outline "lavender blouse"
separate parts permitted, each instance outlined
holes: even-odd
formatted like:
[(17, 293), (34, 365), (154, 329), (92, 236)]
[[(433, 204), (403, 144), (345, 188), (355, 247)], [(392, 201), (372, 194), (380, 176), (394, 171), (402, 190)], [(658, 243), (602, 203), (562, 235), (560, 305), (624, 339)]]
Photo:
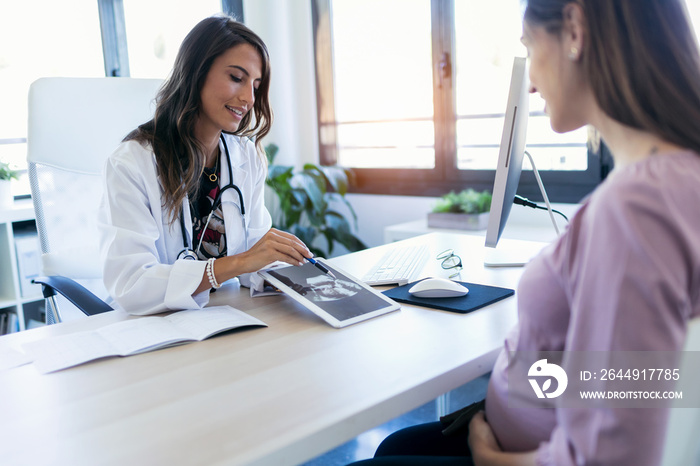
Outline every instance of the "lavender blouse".
[(507, 377), (508, 351), (676, 351), (682, 348), (689, 319), (700, 314), (700, 156), (689, 151), (670, 154), (658, 154), (613, 172), (584, 203), (560, 239), (546, 249), (526, 267), (517, 289), (519, 324), (511, 332), (493, 370), (486, 401), (486, 417), (504, 451), (536, 450), (539, 465), (656, 465), (661, 459), (668, 409), (646, 409), (508, 408)]

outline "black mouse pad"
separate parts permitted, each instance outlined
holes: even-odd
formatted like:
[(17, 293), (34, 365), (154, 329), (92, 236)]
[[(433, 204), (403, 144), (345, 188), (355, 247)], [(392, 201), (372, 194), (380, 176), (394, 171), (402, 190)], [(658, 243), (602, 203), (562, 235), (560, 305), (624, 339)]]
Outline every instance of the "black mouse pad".
[(419, 281), (408, 284), (384, 291), (383, 294), (398, 302), (416, 305), (448, 311), (460, 313), (467, 313), (478, 309), (513, 295), (515, 290), (504, 288), (477, 284), (465, 282), (457, 282), (469, 289), (469, 293), (464, 296), (449, 298), (421, 298), (415, 297), (409, 294), (408, 290)]

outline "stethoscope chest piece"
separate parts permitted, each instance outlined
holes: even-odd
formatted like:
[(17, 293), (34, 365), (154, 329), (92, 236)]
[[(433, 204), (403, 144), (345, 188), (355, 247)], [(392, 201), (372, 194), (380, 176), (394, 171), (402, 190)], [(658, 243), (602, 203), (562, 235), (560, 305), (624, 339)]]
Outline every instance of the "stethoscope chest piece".
[(177, 259), (178, 260), (198, 260), (198, 258), (195, 252), (190, 248), (185, 248), (178, 254)]

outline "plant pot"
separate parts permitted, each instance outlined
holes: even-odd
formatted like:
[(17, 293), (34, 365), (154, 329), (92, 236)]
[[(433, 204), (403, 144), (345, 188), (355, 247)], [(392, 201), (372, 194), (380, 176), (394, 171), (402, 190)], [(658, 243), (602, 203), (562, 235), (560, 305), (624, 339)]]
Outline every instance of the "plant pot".
[(458, 229), (463, 230), (483, 230), (487, 228), (489, 212), (477, 214), (447, 213), (428, 213), (428, 227), (433, 228)]
[(11, 190), (11, 181), (7, 180), (0, 180), (0, 207), (4, 208), (8, 208), (12, 206), (14, 201)]

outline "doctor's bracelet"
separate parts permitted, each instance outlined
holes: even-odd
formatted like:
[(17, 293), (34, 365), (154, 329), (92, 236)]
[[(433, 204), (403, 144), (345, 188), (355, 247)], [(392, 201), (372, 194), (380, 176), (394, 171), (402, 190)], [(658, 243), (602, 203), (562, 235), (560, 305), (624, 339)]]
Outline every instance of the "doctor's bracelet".
[(215, 258), (209, 258), (207, 262), (206, 269), (206, 273), (210, 284), (212, 288), (217, 289), (222, 286), (217, 281), (214, 272), (214, 264)]

